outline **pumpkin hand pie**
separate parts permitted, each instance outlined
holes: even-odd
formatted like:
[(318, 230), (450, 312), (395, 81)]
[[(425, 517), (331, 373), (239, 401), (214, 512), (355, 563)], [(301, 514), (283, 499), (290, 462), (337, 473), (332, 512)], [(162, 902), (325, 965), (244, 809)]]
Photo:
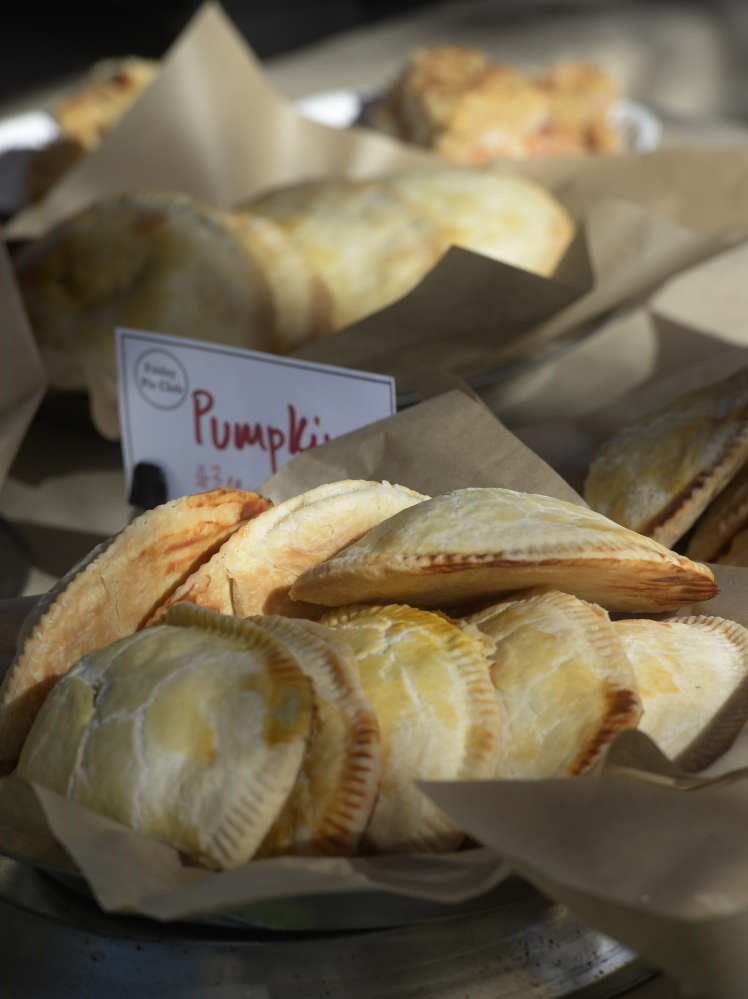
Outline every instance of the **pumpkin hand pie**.
[(312, 685), (282, 642), (253, 623), (215, 615), (196, 607), (182, 606), (171, 611), (164, 624), (145, 629), (84, 657), (56, 684), (33, 725), (19, 761), (18, 773), (125, 825), (168, 841), (194, 862), (216, 868), (232, 868), (250, 860), (293, 789), (306, 752), (313, 719)]
[(603, 444), (591, 464), (585, 486), (585, 498), (592, 508), (620, 524), (669, 546), (674, 544), (697, 519), (710, 502), (728, 483), (748, 459), (748, 366), (720, 382), (691, 392), (648, 414), (615, 435)]
[(634, 669), (643, 707), (643, 714), (639, 727), (657, 743), (661, 750), (684, 770), (697, 771), (709, 765), (728, 749), (748, 717), (748, 630), (735, 622), (709, 616), (689, 616), (664, 620), (623, 620), (614, 625)]
[(170, 594), (246, 522), (272, 506), (272, 502), (256, 493), (221, 487), (211, 491), (178, 498), (142, 514), (111, 539), (96, 548), (40, 599), (22, 627), (16, 656), (0, 688), (0, 772), (10, 772), (17, 761), (23, 741), (51, 686), (81, 657), (141, 628)]
[(498, 705), (489, 674), (489, 664), (478, 643), (442, 616), (406, 606), (393, 605), (381, 607), (354, 606), (335, 609), (322, 619), (323, 624), (339, 633), (351, 646), (358, 662), (362, 684), (376, 712), (380, 727), (382, 772), (379, 795), (361, 847), (366, 852), (437, 852), (456, 848), (464, 836), (461, 830), (416, 787), (415, 780), (472, 780), (492, 777), (500, 746)]
[(336, 607), (346, 602), (401, 602), (423, 607), (449, 607), (481, 602), (536, 585), (547, 585), (616, 611), (647, 612), (667, 610), (713, 597), (718, 590), (710, 570), (590, 510), (552, 497), (495, 488), (468, 488), (438, 496), (392, 516), (332, 558), (302, 574), (291, 587), (290, 597)]
[(494, 776), (503, 779), (542, 779), (583, 773), (615, 734), (622, 729), (635, 727), (642, 712), (634, 671), (612, 622), (602, 608), (560, 591), (539, 587), (518, 593), (467, 618), (495, 641), (491, 676), (501, 708), (501, 751)]
[(277, 615), (297, 617), (318, 617), (321, 611), (313, 606), (291, 600), (287, 593), (298, 576), (307, 569), (324, 561), (363, 535), (372, 527), (404, 508), (422, 502), (426, 497), (405, 487), (366, 480), (343, 480), (322, 485), (277, 505), (255, 520), (249, 529), (240, 531), (176, 590), (159, 610), (162, 614), (168, 606), (181, 602), (195, 603), (221, 613), (245, 617), (253, 615)]
[(258, 616), (248, 619), (281, 640), (291, 650), (303, 672), (312, 682), (315, 713), (309, 747), (293, 791), (257, 852), (257, 857), (284, 854), (324, 855), (350, 855), (356, 852), (370, 818), (379, 790), (381, 766), (379, 728), (376, 715), (362, 685), (354, 652), (339, 634), (314, 622), (277, 616)]

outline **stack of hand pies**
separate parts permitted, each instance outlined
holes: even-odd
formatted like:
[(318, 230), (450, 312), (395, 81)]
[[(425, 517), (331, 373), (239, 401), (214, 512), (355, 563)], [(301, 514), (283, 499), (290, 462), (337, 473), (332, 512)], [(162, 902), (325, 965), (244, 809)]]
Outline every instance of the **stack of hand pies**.
[(374, 181), (325, 180), (304, 183), (264, 194), (230, 211), (203, 204), (183, 194), (138, 191), (105, 198), (60, 224), (22, 250), (15, 259), (19, 288), (54, 388), (88, 388), (92, 377), (116, 386), (115, 327), (121, 326), (284, 354), (378, 310), (411, 291), (452, 243), (526, 270), (550, 276), (573, 235), (574, 226), (566, 210), (540, 186), (524, 178), (455, 167), (403, 172)]
[[(710, 570), (581, 506), (542, 496), (492, 488), (468, 488), (431, 498), (386, 482), (346, 480), (323, 485), (276, 506), (254, 493), (223, 489), (174, 500), (141, 516), (76, 568), (43, 598), (23, 628), (18, 653), (0, 692), (0, 765), (126, 824), (172, 843), (192, 862), (227, 869), (255, 857), (450, 850), (461, 844), (462, 832), (417, 789), (416, 780), (543, 779), (585, 772), (616, 732), (641, 724), (671, 756), (696, 769), (728, 746), (744, 717), (748, 635), (739, 625), (705, 617), (671, 620), (636, 618), (709, 599), (717, 590)], [(613, 624), (608, 611), (629, 616)]]

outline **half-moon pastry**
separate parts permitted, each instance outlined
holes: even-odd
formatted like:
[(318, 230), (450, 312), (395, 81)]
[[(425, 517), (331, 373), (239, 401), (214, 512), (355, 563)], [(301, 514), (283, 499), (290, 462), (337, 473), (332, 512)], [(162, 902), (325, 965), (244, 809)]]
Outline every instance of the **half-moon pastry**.
[(20, 291), (34, 332), (41, 348), (93, 370), (98, 377), (107, 379), (114, 394), (116, 387), (115, 327), (120, 326), (262, 350), (273, 350), (274, 327), (273, 304), (269, 285), (255, 257), (237, 235), (227, 214), (184, 195), (164, 192), (131, 192), (104, 198), (60, 224), (22, 250), (15, 261)]
[(270, 509), (245, 530), (241, 530), (173, 594), (160, 609), (161, 614), (169, 605), (186, 601), (224, 613), (245, 617), (258, 614), (275, 614), (294, 617), (319, 617), (319, 609), (289, 598), (288, 591), (298, 576), (308, 568), (326, 560), (392, 514), (426, 499), (422, 495), (406, 487), (364, 480), (342, 480), (317, 487)]
[(432, 169), (403, 171), (385, 179), (386, 185), (416, 210), (430, 219), (446, 241), (520, 268), (547, 276), (552, 274), (574, 233), (574, 223), (565, 208), (540, 185), (523, 176), (455, 166)]
[(394, 515), (334, 557), (301, 575), (290, 589), (291, 598), (335, 606), (347, 600), (361, 602), (398, 601), (425, 607), (450, 607), (487, 600), (513, 591), (544, 584), (598, 604), (611, 611), (656, 612), (707, 599), (718, 591), (710, 570), (585, 508), (550, 497), (497, 488), (467, 488), (438, 496)]
[(41, 598), (21, 629), (17, 654), (0, 688), (0, 772), (7, 773), (15, 766), (24, 739), (51, 686), (81, 657), (139, 629), (152, 615), (157, 607), (243, 524), (271, 506), (270, 501), (256, 493), (220, 487), (211, 491), (178, 498), (144, 513), (107, 542), (99, 546)]
[(493, 773), (500, 745), (498, 704), (489, 675), (488, 661), (475, 642), (442, 616), (404, 606), (368, 607), (352, 606), (331, 611), (321, 622), (340, 633), (355, 651), (362, 684), (376, 712), (381, 734), (382, 772), (380, 793), (363, 841), (363, 849), (372, 852), (435, 852), (456, 848), (463, 836), (461, 830), (417, 789), (415, 779), (466, 780), (489, 778)]
[(698, 522), (689, 540), (686, 552), (689, 558), (725, 564), (746, 565), (741, 559), (746, 547), (745, 540), (741, 537), (748, 525), (748, 464), (743, 466), (723, 490), (710, 504)]
[(747, 366), (721, 382), (695, 390), (648, 414), (616, 434), (603, 444), (591, 464), (585, 486), (585, 498), (591, 507), (620, 524), (668, 545), (674, 544), (696, 520), (707, 505), (726, 485), (748, 458), (748, 370)]
[(141, 631), (87, 655), (56, 684), (29, 734), (17, 773), (135, 829), (163, 838), (198, 863), (221, 868), (234, 867), (250, 859), (293, 789), (307, 746), (313, 714), (311, 685), (281, 641), (252, 623), (218, 616), (194, 607), (179, 607), (170, 612), (168, 623)]
[(539, 587), (519, 593), (466, 619), (487, 633), (496, 643), (491, 676), (501, 708), (501, 751), (494, 776), (503, 779), (540, 779), (579, 774), (586, 770), (617, 731), (635, 726), (642, 712), (633, 671), (618, 634), (604, 609), (559, 591)]
[(683, 770), (697, 771), (707, 766), (729, 748), (748, 717), (748, 631), (735, 622), (708, 616), (691, 616), (666, 620), (620, 620), (614, 624), (634, 669), (643, 707), (643, 713), (639, 728), (653, 739), (664, 753), (676, 761)]
[(335, 303), (333, 325), (336, 330), (379, 310), (409, 292), (431, 268), (448, 246), (428, 217), (415, 212), (383, 184), (373, 181), (353, 181), (339, 178), (331, 181), (311, 181), (275, 190), (241, 205), (238, 209), (268, 218), (281, 227), (306, 257), (330, 289)]
[(306, 343), (330, 332), (333, 327), (333, 301), (329, 289), (302, 253), (279, 225), (258, 215), (237, 212), (230, 216), (231, 227), (258, 264), (269, 286), (274, 308), (274, 329), (273, 349), (281, 353), (287, 353)]
[(304, 674), (312, 681), (315, 712), (309, 747), (293, 791), (257, 852), (257, 857), (285, 854), (350, 855), (356, 851), (372, 812), (378, 794), (381, 768), (379, 729), (375, 712), (361, 684), (356, 659), (350, 646), (332, 630), (310, 621), (272, 616), (258, 616), (247, 619), (269, 631), (291, 650)]

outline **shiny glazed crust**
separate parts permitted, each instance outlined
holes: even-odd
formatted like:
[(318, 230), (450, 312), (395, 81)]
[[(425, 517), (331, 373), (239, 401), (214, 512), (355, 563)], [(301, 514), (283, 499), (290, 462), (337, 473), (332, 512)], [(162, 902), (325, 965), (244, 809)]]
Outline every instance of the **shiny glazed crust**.
[(349, 645), (330, 629), (309, 621), (272, 616), (256, 616), (248, 619), (273, 634), (291, 650), (304, 674), (312, 681), (315, 714), (309, 747), (293, 791), (257, 852), (257, 857), (283, 854), (350, 855), (355, 853), (371, 815), (379, 790), (381, 767), (379, 728), (375, 712), (361, 684), (356, 659)]
[(647, 415), (609, 439), (600, 449), (591, 465), (585, 486), (585, 498), (591, 507), (620, 524), (667, 545), (673, 545), (694, 522), (707, 505), (726, 485), (748, 458), (748, 371), (746, 367), (719, 383), (696, 390)]
[(311, 685), (284, 646), (266, 631), (248, 622), (223, 618), (193, 607), (181, 607), (169, 614), (169, 623), (127, 637), (82, 659), (55, 687), (34, 724), (19, 761), (19, 773), (135, 829), (163, 838), (196, 862), (219, 868), (236, 867), (250, 859), (292, 790), (305, 753), (313, 716)]
[(610, 739), (621, 729), (635, 727), (642, 712), (633, 669), (610, 619), (604, 609), (558, 591), (540, 587), (523, 592), (470, 616), (467, 620), (484, 631), (497, 643), (491, 675), (497, 693), (502, 715), (502, 748), (494, 777), (502, 779), (542, 779), (578, 774), (587, 769)]
[(342, 480), (317, 487), (268, 510), (240, 531), (166, 600), (158, 613), (175, 603), (186, 601), (223, 613), (245, 617), (257, 614), (277, 614), (294, 617), (318, 617), (321, 609), (288, 598), (288, 591), (298, 576), (307, 569), (329, 558), (395, 512), (422, 501), (426, 497), (405, 487), (363, 480)]
[(162, 192), (134, 192), (105, 198), (57, 226), (20, 252), (15, 263), (19, 286), (35, 334), (42, 349), (60, 352), (115, 384), (116, 366), (113, 330), (117, 325), (262, 350), (272, 350), (275, 326), (271, 290), (257, 262), (237, 236), (227, 213), (205, 206), (187, 196)]
[(321, 623), (339, 632), (350, 645), (358, 662), (362, 684), (376, 712), (381, 734), (382, 772), (380, 793), (364, 838), (363, 851), (378, 852), (440, 851), (455, 848), (463, 838), (460, 829), (415, 787), (415, 779), (466, 780), (487, 778), (493, 774), (500, 746), (498, 705), (490, 679), (487, 660), (476, 643), (443, 617), (406, 606), (366, 607), (341, 607), (325, 616)]
[(334, 606), (348, 600), (375, 602), (390, 600), (428, 607), (476, 602), (535, 585), (547, 585), (616, 611), (648, 612), (671, 609), (713, 597), (717, 591), (711, 571), (587, 509), (549, 497), (495, 488), (472, 488), (438, 496), (390, 518), (336, 556), (301, 575), (291, 589), (291, 598)]
[(139, 629), (175, 588), (222, 545), (230, 535), (246, 522), (271, 506), (270, 501), (256, 493), (224, 488), (176, 499), (141, 515), (60, 581), (37, 605), (19, 637), (19, 650), (0, 688), (0, 771), (7, 773), (15, 766), (23, 741), (51, 686), (81, 657)]
[(337, 179), (333, 181), (311, 181), (272, 191), (238, 207), (269, 219), (282, 228), (324, 281), (332, 294), (334, 304), (333, 327), (340, 328), (376, 311), (409, 292), (431, 268), (448, 247), (428, 217), (415, 212), (383, 184), (373, 181), (352, 181)]
[(685, 770), (697, 771), (709, 765), (729, 747), (748, 717), (748, 631), (735, 622), (709, 616), (691, 616), (658, 621), (646, 620), (619, 621), (614, 624), (635, 672), (644, 712), (639, 727)]

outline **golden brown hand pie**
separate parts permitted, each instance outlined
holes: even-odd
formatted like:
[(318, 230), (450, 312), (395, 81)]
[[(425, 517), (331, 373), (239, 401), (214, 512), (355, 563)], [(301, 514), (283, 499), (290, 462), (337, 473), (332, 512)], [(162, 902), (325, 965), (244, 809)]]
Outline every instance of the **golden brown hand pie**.
[(643, 714), (639, 727), (656, 742), (662, 751), (686, 770), (697, 771), (707, 766), (728, 749), (748, 717), (748, 631), (737, 623), (714, 617), (693, 616), (666, 620), (628, 620), (616, 622), (615, 626), (634, 669), (643, 707)]
[(136, 518), (115, 537), (97, 548), (44, 596), (24, 624), (19, 640), (18, 652), (0, 688), (0, 772), (7, 773), (15, 766), (23, 741), (51, 686), (82, 656), (142, 627), (162, 602), (241, 525), (272, 505), (257, 493), (221, 488), (176, 499)]
[(363, 480), (342, 480), (317, 487), (274, 507), (253, 522), (251, 529), (240, 531), (173, 594), (160, 609), (161, 614), (169, 605), (186, 601), (223, 613), (245, 617), (257, 614), (276, 614), (295, 617), (319, 617), (320, 609), (288, 598), (289, 589), (298, 576), (307, 569), (329, 558), (395, 512), (422, 501), (426, 497), (405, 487)]
[(498, 704), (489, 675), (488, 661), (476, 644), (442, 616), (404, 606), (352, 607), (336, 609), (324, 617), (323, 624), (339, 631), (352, 648), (359, 664), (361, 681), (378, 717), (381, 738), (382, 774), (379, 797), (364, 838), (363, 849), (375, 852), (443, 851), (457, 847), (463, 835), (457, 826), (415, 787), (415, 779), (464, 780), (488, 778), (493, 774), (500, 745)]
[(745, 530), (748, 525), (748, 465), (744, 465), (723, 490), (710, 504), (698, 522), (689, 540), (686, 552), (689, 558), (725, 564), (745, 565), (741, 558), (745, 551)]
[(579, 774), (586, 770), (617, 731), (636, 726), (641, 710), (633, 669), (609, 617), (604, 609), (557, 590), (540, 587), (525, 591), (470, 616), (467, 620), (487, 633), (496, 643), (491, 676), (501, 708), (501, 749), (494, 777), (505, 779), (540, 779)]
[(386, 179), (387, 186), (416, 210), (430, 219), (446, 241), (523, 269), (545, 275), (552, 274), (574, 232), (574, 223), (562, 205), (538, 184), (522, 176), (450, 166), (435, 169), (403, 171)]
[(266, 629), (292, 651), (299, 666), (313, 684), (314, 717), (309, 747), (293, 791), (257, 852), (257, 856), (288, 854), (350, 855), (356, 851), (372, 812), (378, 794), (381, 769), (379, 729), (375, 712), (362, 686), (355, 657), (351, 648), (338, 634), (313, 622), (276, 616), (257, 616), (247, 619)]
[(293, 789), (306, 749), (313, 717), (312, 686), (282, 642), (252, 623), (218, 616), (194, 607), (173, 608), (166, 623), (124, 638), (83, 658), (58, 682), (45, 703), (24, 746), (18, 773), (109, 817), (170, 842), (194, 861), (218, 868), (234, 867), (250, 859)]
[(590, 467), (585, 487), (585, 498), (591, 507), (620, 524), (668, 545), (674, 544), (694, 522), (707, 505), (726, 485), (748, 458), (748, 370), (747, 366), (721, 382), (698, 389), (645, 416), (619, 432), (602, 445)]
[(587, 509), (554, 498), (497, 488), (469, 488), (438, 496), (393, 516), (336, 556), (301, 575), (290, 589), (291, 598), (335, 606), (347, 600), (370, 602), (399, 601), (425, 607), (445, 607), (480, 601), (543, 583), (616, 611), (648, 612), (671, 609), (711, 597), (718, 591), (710, 570)]
[(281, 353), (287, 353), (306, 343), (330, 332), (333, 327), (333, 299), (327, 286), (286, 233), (272, 221), (257, 215), (237, 212), (230, 216), (230, 224), (235, 234), (258, 264), (270, 288), (274, 311), (273, 349)]
[[(274, 345), (274, 317), (271, 290), (259, 264), (236, 233), (229, 215), (180, 194), (159, 192), (132, 192), (105, 198), (62, 223), (24, 249), (16, 258), (16, 270), (21, 293), (35, 334), (42, 350), (76, 361), (83, 371), (90, 369), (100, 378), (107, 379), (114, 395), (116, 386), (115, 326), (121, 326), (269, 351)], [(60, 388), (85, 387), (83, 376), (79, 385), (60, 384)]]
[(337, 329), (377, 311), (409, 292), (441, 257), (448, 245), (428, 218), (415, 212), (384, 185), (374, 181), (351, 181), (338, 179), (327, 181), (312, 181), (272, 191), (240, 206), (240, 210), (267, 217), (283, 229), (326, 283), (334, 300), (333, 327)]
[(64, 136), (78, 140), (89, 150), (96, 148), (105, 134), (115, 125), (157, 75), (160, 62), (133, 56), (103, 60), (93, 65), (81, 82), (69, 93), (60, 98), (52, 108), (52, 113)]

